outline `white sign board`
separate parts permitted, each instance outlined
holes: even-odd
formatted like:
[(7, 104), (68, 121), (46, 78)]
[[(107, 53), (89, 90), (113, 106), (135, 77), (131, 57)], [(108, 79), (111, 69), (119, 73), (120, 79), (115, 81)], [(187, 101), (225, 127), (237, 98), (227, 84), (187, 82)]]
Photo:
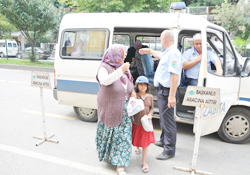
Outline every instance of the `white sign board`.
[(203, 104), (205, 108), (216, 108), (220, 109), (220, 89), (218, 88), (211, 88), (192, 86), (188, 86), (184, 97), (182, 105), (189, 106), (199, 106), (202, 104)]
[(49, 73), (43, 72), (32, 72), (31, 77), (31, 86), (46, 88), (51, 89), (51, 85)]

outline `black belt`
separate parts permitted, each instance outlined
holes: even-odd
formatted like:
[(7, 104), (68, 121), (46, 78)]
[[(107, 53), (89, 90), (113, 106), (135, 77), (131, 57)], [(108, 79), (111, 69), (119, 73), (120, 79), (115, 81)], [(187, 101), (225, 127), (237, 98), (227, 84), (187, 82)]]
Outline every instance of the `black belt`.
[(165, 87), (160, 84), (158, 85), (160, 86), (156, 87), (155, 86), (156, 90), (169, 89), (167, 90), (171, 89), (169, 87)]

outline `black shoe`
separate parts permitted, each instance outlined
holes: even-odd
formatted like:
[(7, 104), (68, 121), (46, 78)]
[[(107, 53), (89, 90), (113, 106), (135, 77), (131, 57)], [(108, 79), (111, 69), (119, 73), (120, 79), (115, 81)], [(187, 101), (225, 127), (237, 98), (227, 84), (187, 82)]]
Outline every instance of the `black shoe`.
[(161, 160), (166, 160), (171, 158), (175, 156), (174, 155), (170, 155), (163, 153), (159, 154), (157, 157), (156, 155), (156, 159)]
[(164, 146), (160, 141), (156, 141), (155, 144), (156, 146), (163, 147)]

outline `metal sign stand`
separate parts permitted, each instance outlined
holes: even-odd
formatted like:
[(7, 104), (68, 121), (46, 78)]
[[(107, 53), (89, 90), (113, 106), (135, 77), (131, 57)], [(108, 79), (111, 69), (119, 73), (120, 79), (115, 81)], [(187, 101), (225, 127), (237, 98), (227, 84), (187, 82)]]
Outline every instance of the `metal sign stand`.
[(196, 164), (198, 156), (198, 152), (200, 141), (201, 134), (202, 122), (201, 123), (203, 116), (203, 109), (206, 107), (204, 106), (206, 105), (202, 104), (200, 106), (200, 115), (197, 120), (198, 120), (197, 127), (197, 131), (195, 135), (195, 143), (192, 162), (192, 167), (190, 169), (186, 168), (185, 168), (174, 166), (174, 169), (177, 170), (193, 173), (191, 174), (193, 175), (196, 173), (196, 174), (207, 175), (213, 175), (213, 173), (205, 172), (197, 170), (196, 169)]
[(59, 141), (49, 139), (51, 138), (56, 134), (53, 134), (47, 137), (45, 125), (44, 105), (43, 96), (43, 87), (40, 87), (41, 104), (41, 105), (42, 113), (43, 125), (44, 137), (41, 137), (33, 136), (33, 138), (41, 140), (41, 141), (36, 144), (36, 146), (38, 146), (45, 142), (46, 141), (52, 142), (55, 143), (59, 143)]

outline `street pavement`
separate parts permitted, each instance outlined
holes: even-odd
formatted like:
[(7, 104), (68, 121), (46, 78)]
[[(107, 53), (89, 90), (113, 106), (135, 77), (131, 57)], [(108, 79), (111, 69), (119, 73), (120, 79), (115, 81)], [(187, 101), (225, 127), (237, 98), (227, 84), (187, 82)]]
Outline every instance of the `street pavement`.
[[(40, 141), (32, 137), (35, 136), (43, 136), (43, 124), (41, 114), (41, 105), (39, 88), (31, 87), (31, 71), (3, 69), (0, 68), (0, 168), (0, 175), (103, 175), (111, 175), (115, 174), (115, 167), (106, 162), (99, 162), (95, 145), (96, 123), (84, 122), (78, 119), (71, 106), (61, 105), (53, 98), (53, 94), (51, 89), (44, 89), (45, 124), (47, 133), (49, 135), (54, 133), (56, 135), (51, 139), (59, 140), (59, 144), (46, 142), (38, 146), (34, 145)], [(221, 141), (216, 133), (201, 138), (196, 170), (199, 170), (213, 173), (216, 175), (250, 175), (250, 170), (249, 162), (250, 142), (243, 144), (230, 144)], [(172, 166), (190, 168), (191, 166), (195, 138), (193, 132), (193, 126), (185, 124), (178, 123), (177, 141), (176, 150), (176, 156), (170, 160), (160, 161), (155, 159), (156, 155), (160, 154), (163, 149), (152, 144), (150, 145), (147, 160), (150, 170), (147, 175), (183, 175), (191, 173), (174, 170)], [(126, 168), (128, 175), (133, 175), (144, 174), (141, 170), (141, 155), (136, 155), (133, 151), (130, 166)], [(158, 119), (153, 119), (156, 141), (160, 136), (160, 129)], [(53, 88), (53, 74), (50, 73), (51, 82)]]

